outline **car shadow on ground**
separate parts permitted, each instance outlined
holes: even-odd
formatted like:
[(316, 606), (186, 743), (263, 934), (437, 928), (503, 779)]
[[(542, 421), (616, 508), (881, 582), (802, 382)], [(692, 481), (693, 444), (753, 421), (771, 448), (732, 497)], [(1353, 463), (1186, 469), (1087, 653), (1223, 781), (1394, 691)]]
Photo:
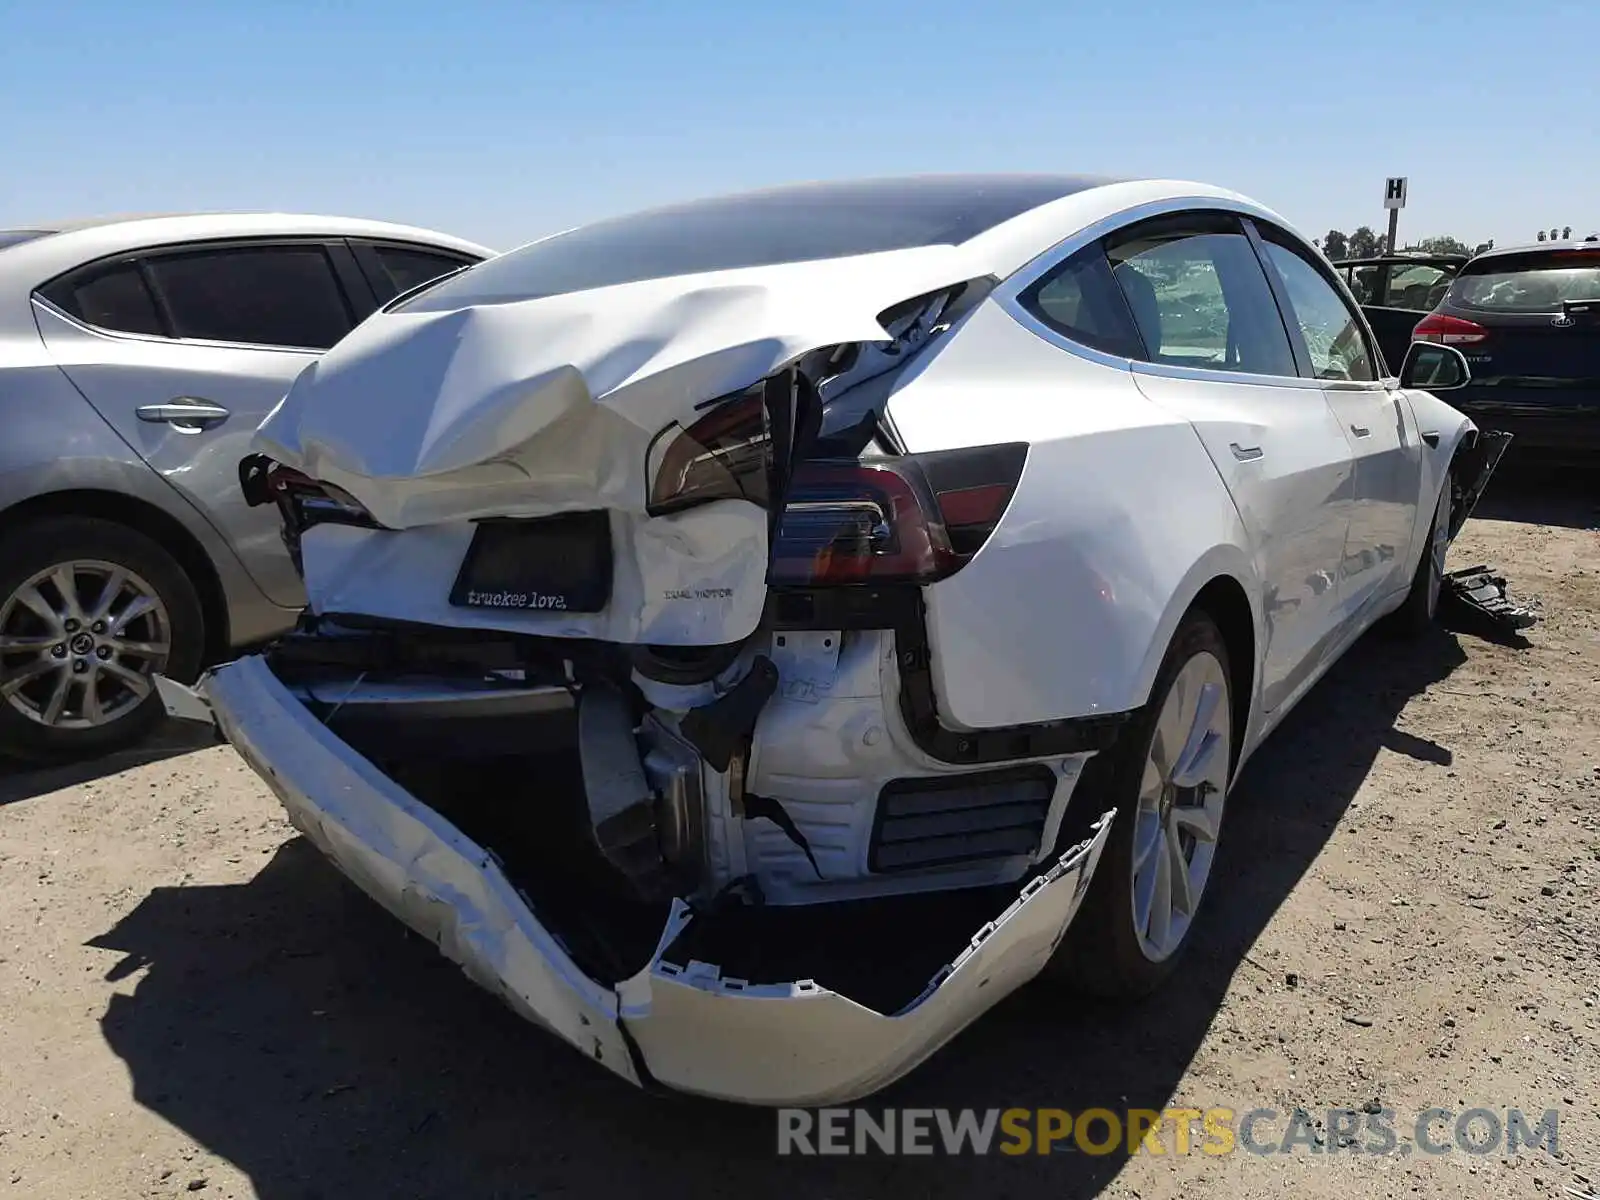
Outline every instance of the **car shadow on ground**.
[(97, 758), (48, 766), (41, 766), (0, 756), (0, 806), (89, 782), (146, 764), (185, 754), (217, 744), (216, 736), (208, 727), (191, 722), (166, 720), (136, 746)]
[(1600, 529), (1600, 469), (1545, 466), (1507, 461), (1498, 468), (1473, 513), (1476, 518), (1588, 530)]
[[(1093, 1196), (1116, 1176), (1126, 1158), (1068, 1153), (1020, 1158), (778, 1158), (773, 1113), (678, 1097), (647, 1097), (515, 1017), (333, 872), (305, 841), (283, 845), (253, 879), (235, 886), (159, 888), (93, 945), (123, 953), (111, 977), (146, 971), (132, 994), (112, 997), (102, 1034), (129, 1068), (137, 1101), (246, 1173), (263, 1200), (366, 1196), (517, 1197), (549, 1194), (882, 1196), (893, 1194), (1013, 1194), (1043, 1186), (1058, 1197)], [(1260, 752), (1234, 794), (1218, 869), (1227, 884), (1210, 897), (1181, 983), (1139, 1007), (1105, 1008), (1037, 983), (1005, 1001), (906, 1080), (866, 1102), (871, 1107), (1163, 1108), (1205, 1035), (1236, 972), (1268, 921), (1313, 863), (1379, 753), (1388, 750), (1447, 765), (1451, 750), (1398, 732), (1393, 723), (1408, 699), (1450, 674), (1466, 657), (1455, 635), (1440, 629), (1405, 649), (1370, 637), (1348, 654)]]

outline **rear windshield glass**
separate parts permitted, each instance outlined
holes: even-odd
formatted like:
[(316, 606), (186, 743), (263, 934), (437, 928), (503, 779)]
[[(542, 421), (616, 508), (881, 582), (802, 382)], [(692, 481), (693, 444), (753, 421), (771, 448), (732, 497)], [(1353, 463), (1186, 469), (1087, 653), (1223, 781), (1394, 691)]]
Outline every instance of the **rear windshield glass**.
[(23, 229), (0, 229), (0, 250), (44, 236), (51, 231), (45, 230)]
[(397, 306), (402, 311), (430, 311), (551, 296), (656, 278), (848, 256), (931, 245), (960, 243), (1028, 210), (1105, 181), (1070, 176), (935, 176), (918, 178), (806, 184), (682, 204), (598, 222), (504, 254), (453, 277)]
[(1467, 307), (1502, 312), (1552, 312), (1560, 310), (1563, 302), (1600, 299), (1600, 251), (1489, 259), (1471, 267), (1455, 281), (1449, 295), (1450, 302)]

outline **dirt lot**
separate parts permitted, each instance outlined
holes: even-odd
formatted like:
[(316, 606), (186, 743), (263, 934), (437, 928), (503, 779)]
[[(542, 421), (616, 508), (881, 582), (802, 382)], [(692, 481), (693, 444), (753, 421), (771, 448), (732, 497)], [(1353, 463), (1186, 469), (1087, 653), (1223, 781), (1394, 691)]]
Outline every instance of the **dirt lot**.
[(1453, 558), (1502, 564), (1547, 617), (1520, 649), (1442, 630), (1414, 648), (1368, 638), (1334, 671), (1254, 761), (1232, 803), (1216, 890), (1182, 984), (1137, 1010), (1105, 1011), (1038, 987), (1013, 997), (872, 1107), (1141, 1107), (1392, 1107), (1405, 1149), (1412, 1116), (1425, 1108), (1559, 1111), (1559, 1155), (1276, 1154), (778, 1160), (771, 1113), (637, 1093), (510, 1015), (336, 876), (280, 819), (275, 803), (227, 747), (199, 747), (174, 730), (154, 747), (86, 768), (0, 775), (0, 1189), (41, 1200), (186, 1195), (280, 1198), (598, 1195), (1019, 1196), (1549, 1196), (1600, 1189), (1600, 711), (1600, 538), (1594, 494), (1555, 496), (1524, 490), (1490, 495)]

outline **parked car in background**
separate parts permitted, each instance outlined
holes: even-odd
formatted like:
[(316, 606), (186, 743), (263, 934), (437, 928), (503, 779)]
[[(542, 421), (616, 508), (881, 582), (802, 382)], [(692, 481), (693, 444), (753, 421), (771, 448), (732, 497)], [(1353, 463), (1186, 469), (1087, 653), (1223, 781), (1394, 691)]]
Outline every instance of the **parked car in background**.
[(1471, 417), (1516, 435), (1514, 455), (1595, 465), (1600, 443), (1600, 236), (1582, 241), (1541, 243), (1486, 252), (1466, 263), (1437, 307), (1414, 328), (1415, 338), (1454, 346), (1463, 352), (1471, 367), (1472, 381), (1451, 400)]
[(425, 229), (357, 219), (272, 214), (165, 216), (0, 230), (0, 751), (30, 756), (70, 756), (104, 751), (135, 739), (161, 713), (151, 675), (193, 678), (209, 655), (277, 633), (292, 623), (305, 597), (273, 518), (243, 502), (237, 468), (256, 427), (306, 365), (395, 295), (488, 257), (487, 248)]
[(1397, 380), (1382, 375), (1368, 328), (1324, 257), (1267, 208), (1204, 184), (1049, 176), (937, 176), (804, 185), (677, 205), (564, 232), (422, 289), (372, 319), (304, 373), (256, 435), (248, 498), (283, 514), (311, 599), (297, 630), (208, 674), (195, 691), (161, 684), (174, 709), (214, 719), (310, 838), (356, 881), (498, 995), (628, 1080), (761, 1104), (838, 1104), (889, 1084), (1046, 966), (1095, 992), (1147, 995), (1177, 969), (1208, 888), (1228, 794), (1242, 764), (1339, 656), (1383, 616), (1419, 633), (1435, 615), (1446, 553), (1504, 443), (1427, 390), (1460, 387), (1468, 368), (1453, 346), (1415, 345)]
[(1415, 325), (1441, 301), (1454, 278), (1470, 259), (1466, 255), (1399, 254), (1389, 256), (1339, 260), (1334, 264), (1363, 311), (1374, 334), (1389, 372), (1397, 372), (1410, 344)]

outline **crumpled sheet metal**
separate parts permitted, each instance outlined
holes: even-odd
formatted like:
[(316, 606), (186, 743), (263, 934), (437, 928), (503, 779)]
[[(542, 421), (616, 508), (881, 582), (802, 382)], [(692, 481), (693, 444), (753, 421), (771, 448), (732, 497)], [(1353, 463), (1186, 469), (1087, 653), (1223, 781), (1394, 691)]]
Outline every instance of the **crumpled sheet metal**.
[(396, 528), (490, 514), (534, 515), (583, 508), (644, 509), (647, 447), (672, 422), (691, 423), (701, 403), (748, 386), (812, 349), (836, 344), (886, 339), (876, 314), (902, 300), (962, 281), (968, 268), (958, 247), (937, 246), (850, 258), (646, 281), (567, 295), (441, 311), (378, 312), (305, 371), (256, 434), (254, 449), (352, 493), (385, 525)]

